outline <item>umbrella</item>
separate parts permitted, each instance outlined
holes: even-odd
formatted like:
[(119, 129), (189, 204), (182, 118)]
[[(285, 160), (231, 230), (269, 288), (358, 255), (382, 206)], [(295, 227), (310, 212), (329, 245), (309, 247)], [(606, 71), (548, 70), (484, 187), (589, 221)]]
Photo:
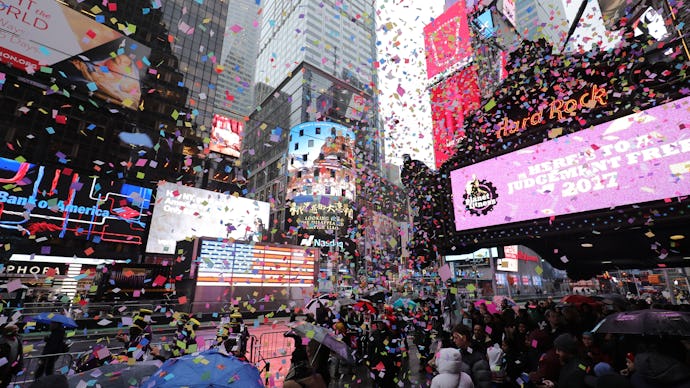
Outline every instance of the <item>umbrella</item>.
[(491, 301), (481, 300), (476, 300), (474, 303), (477, 308), (479, 308), (483, 303), (486, 307), (488, 312), (492, 314), (498, 313), (499, 311), (497, 305)]
[(85, 386), (94, 386), (98, 384), (103, 387), (114, 388), (127, 388), (133, 386), (138, 386), (155, 373), (161, 366), (161, 361), (145, 361), (132, 364), (124, 363), (103, 365), (94, 370), (91, 370), (69, 376), (68, 381), (70, 387)]
[(338, 338), (326, 328), (302, 321), (291, 327), (291, 330), (295, 333), (303, 337), (309, 338), (316, 341), (330, 349), (335, 354), (351, 365), (355, 365), (355, 361), (352, 349), (344, 342)]
[(49, 324), (53, 322), (59, 323), (68, 328), (77, 328), (78, 326), (76, 322), (72, 319), (64, 315), (57, 313), (49, 312), (45, 312), (39, 314), (31, 319), (32, 320), (38, 323)]
[(365, 299), (361, 299), (354, 304), (353, 307), (356, 311), (365, 311), (365, 310), (373, 314), (377, 311), (373, 304), (370, 300)]
[(419, 304), (415, 302), (410, 299), (406, 298), (401, 298), (394, 301), (392, 305), (395, 308), (405, 308), (410, 309), (412, 310), (417, 308)]
[(225, 354), (214, 349), (167, 360), (141, 387), (145, 388), (162, 387), (180, 387), (185, 386), (190, 387), (230, 387), (255, 388), (264, 387), (259, 371), (254, 365), (240, 360), (234, 356)]
[(517, 303), (512, 299), (506, 296), (502, 295), (494, 295), (492, 299), (493, 303), (497, 305), (498, 306), (502, 306), (503, 302), (506, 301), (507, 305), (510, 307), (517, 306)]
[(647, 309), (634, 311), (615, 313), (608, 316), (598, 323), (592, 331), (598, 333), (634, 334), (684, 336), (690, 336), (690, 313), (666, 310), (654, 309)]
[(572, 295), (567, 295), (563, 297), (560, 301), (560, 303), (567, 304), (580, 305), (585, 304), (596, 305), (600, 303), (593, 298), (588, 296), (575, 294), (570, 294)]
[(315, 315), (316, 315), (316, 311), (319, 307), (320, 304), (332, 309), (334, 305), (333, 301), (329, 295), (323, 295), (316, 298), (312, 299), (305, 305), (304, 310)]
[(592, 296), (592, 298), (605, 304), (610, 305), (618, 305), (623, 306), (628, 303), (626, 297), (620, 294), (604, 294)]

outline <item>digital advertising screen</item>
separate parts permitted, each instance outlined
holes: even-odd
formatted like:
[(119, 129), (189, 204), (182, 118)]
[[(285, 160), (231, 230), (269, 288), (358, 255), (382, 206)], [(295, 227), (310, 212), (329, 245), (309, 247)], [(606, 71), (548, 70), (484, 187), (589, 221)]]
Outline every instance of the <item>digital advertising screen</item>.
[(349, 199), (340, 197), (318, 196), (300, 196), (289, 202), (286, 213), (286, 222), (288, 229), (294, 232), (301, 233), (308, 233), (318, 231), (328, 232), (331, 236), (337, 234), (342, 237), (346, 236), (351, 223), (354, 218), (354, 206)]
[(465, 115), (478, 107), (481, 97), (477, 81), (478, 77), (474, 67), (468, 67), (460, 71), (431, 88), (431, 104), (435, 161), (437, 169), (447, 160), (455, 154), (457, 142), (465, 136), (464, 129), (464, 123)]
[(293, 127), (290, 132), (287, 195), (289, 200), (299, 196), (328, 196), (343, 197), (353, 200), (355, 195), (355, 170), (356, 164), (354, 156), (355, 138), (354, 130), (343, 125), (329, 122), (306, 122)]
[(589, 211), (683, 196), (690, 194), (690, 138), (687, 133), (690, 126), (690, 96), (599, 125), (452, 171), (450, 175), (456, 230), (460, 231), (484, 227)]
[(82, 238), (95, 242), (109, 242), (142, 245), (149, 218), (152, 190), (118, 181), (109, 180), (92, 176), (82, 175), (68, 168), (57, 169), (0, 157), (0, 234), (14, 232), (27, 237), (50, 234), (57, 235), (61, 238), (68, 237)]
[(472, 56), (472, 50), (465, 1), (456, 1), (448, 10), (424, 27), (424, 37), (426, 57), (427, 73), (428, 78), (432, 78), (453, 65), (466, 61)]
[(149, 64), (147, 57), (150, 53), (150, 49), (99, 22), (55, 1), (48, 0), (40, 2), (30, 1), (16, 1), (11, 4), (0, 3), (0, 61), (25, 71), (30, 74), (39, 73), (54, 74), (58, 82), (65, 82), (71, 86), (76, 85), (79, 90), (93, 95), (106, 101), (133, 109), (137, 109), (141, 98), (141, 88), (140, 79)]
[(176, 242), (194, 237), (205, 237), (224, 238), (254, 242), (261, 242), (267, 231), (270, 207), (269, 203), (166, 182), (161, 182), (158, 186), (157, 192), (146, 249), (148, 253), (175, 254)]
[(309, 288), (314, 286), (316, 260), (318, 256), (318, 250), (313, 248), (262, 244), (248, 244), (218, 240), (200, 239), (197, 260), (198, 268), (197, 286), (216, 286), (227, 287), (231, 284), (237, 286), (268, 287), (300, 287)]
[(244, 124), (240, 121), (216, 114), (214, 114), (212, 124), (209, 147), (211, 151), (216, 152), (233, 157), (239, 157), (241, 150), (241, 137), (243, 132)]

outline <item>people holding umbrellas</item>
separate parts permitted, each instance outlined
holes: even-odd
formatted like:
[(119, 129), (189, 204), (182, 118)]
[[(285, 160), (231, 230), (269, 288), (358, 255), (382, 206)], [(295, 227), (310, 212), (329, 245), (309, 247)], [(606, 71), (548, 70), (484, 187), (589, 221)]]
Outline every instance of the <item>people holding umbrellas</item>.
[(328, 350), (324, 347), (320, 347), (318, 342), (314, 341), (310, 341), (306, 347), (302, 341), (302, 338), (291, 330), (285, 333), (286, 337), (293, 338), (295, 342), (295, 348), (291, 357), (291, 364), (290, 369), (285, 379), (284, 388), (297, 388), (301, 387), (314, 388), (327, 388), (330, 380), (328, 368)]
[(65, 331), (63, 325), (53, 320), (50, 324), (50, 334), (45, 337), (45, 345), (41, 354), (47, 357), (43, 357), (39, 360), (39, 364), (35, 374), (34, 378), (37, 379), (44, 375), (53, 375), (55, 363), (60, 353), (64, 353), (67, 349), (65, 343)]

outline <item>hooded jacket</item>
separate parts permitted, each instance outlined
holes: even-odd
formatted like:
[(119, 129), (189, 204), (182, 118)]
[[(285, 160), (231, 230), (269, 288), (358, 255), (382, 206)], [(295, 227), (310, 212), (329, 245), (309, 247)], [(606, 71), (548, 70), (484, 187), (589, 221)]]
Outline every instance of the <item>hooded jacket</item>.
[(474, 385), (470, 376), (466, 373), (462, 372), (462, 356), (461, 352), (453, 348), (442, 348), (436, 355), (436, 366), (439, 373), (432, 380), (430, 388), (474, 388)]

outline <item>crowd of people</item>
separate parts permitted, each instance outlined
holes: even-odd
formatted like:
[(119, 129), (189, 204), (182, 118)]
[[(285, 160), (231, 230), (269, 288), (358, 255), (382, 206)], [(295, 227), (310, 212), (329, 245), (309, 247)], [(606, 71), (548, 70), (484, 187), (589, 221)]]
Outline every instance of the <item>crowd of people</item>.
[[(504, 297), (500, 304), (480, 300), (468, 301), (462, 306), (451, 296), (446, 298), (417, 300), (405, 299), (400, 304), (388, 298), (388, 303), (359, 302), (334, 308), (335, 303), (324, 302), (306, 319), (327, 328), (349, 346), (359, 364), (368, 368), (372, 384), (377, 387), (399, 387), (405, 381), (409, 386), (438, 387), (536, 387), (540, 388), (563, 387), (675, 387), (690, 387), (690, 337), (664, 335), (620, 334), (592, 332), (598, 322), (613, 312), (652, 308), (646, 299), (586, 302), (582, 303), (564, 303), (549, 299), (518, 304)], [(327, 387), (332, 380), (350, 380), (341, 361), (336, 368), (326, 355), (316, 353), (318, 348), (304, 350), (296, 337), (296, 353), (293, 357), (293, 364), (301, 362), (309, 353), (312, 367), (310, 372), (302, 371), (301, 376), (309, 376), (309, 381), (301, 381), (299, 376), (288, 376), (287, 380), (299, 381), (302, 387)], [(420, 369), (412, 371), (409, 358), (411, 346), (417, 347)], [(680, 309), (684, 307), (666, 305), (661, 307)]]

